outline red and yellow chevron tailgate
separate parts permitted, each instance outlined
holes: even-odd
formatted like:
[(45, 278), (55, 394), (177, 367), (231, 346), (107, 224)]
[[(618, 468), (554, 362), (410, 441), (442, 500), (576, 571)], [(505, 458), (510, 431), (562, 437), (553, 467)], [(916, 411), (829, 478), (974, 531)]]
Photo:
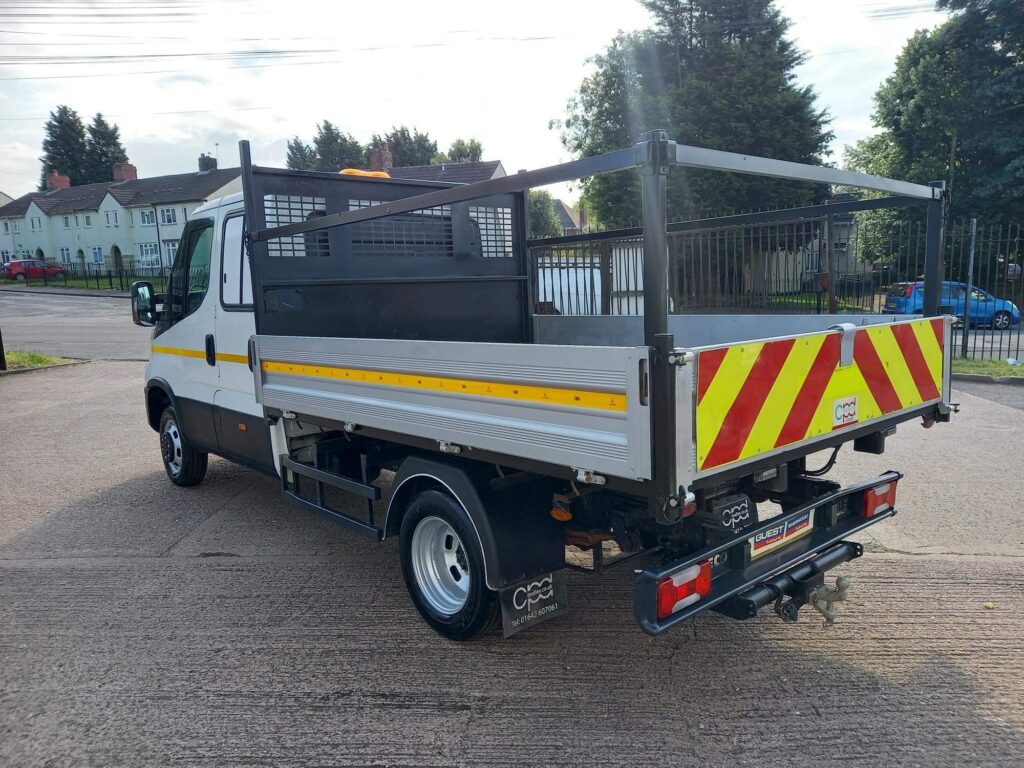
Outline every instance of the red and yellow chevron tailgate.
[(697, 466), (699, 471), (716, 468), (941, 398), (943, 374), (944, 319), (939, 318), (873, 325), (855, 331), (853, 364), (840, 366), (841, 335), (838, 331), (763, 342), (746, 343), (700, 351), (697, 360), (696, 424)]

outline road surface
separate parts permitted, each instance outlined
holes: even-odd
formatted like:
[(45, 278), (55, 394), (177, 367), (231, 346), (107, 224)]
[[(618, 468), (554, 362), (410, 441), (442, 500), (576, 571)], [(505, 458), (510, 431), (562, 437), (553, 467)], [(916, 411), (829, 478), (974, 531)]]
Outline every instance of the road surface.
[(818, 766), (828, 764), (887, 766), (1018, 766), (1024, 750), (1024, 601), (1023, 412), (963, 393), (963, 414), (951, 425), (902, 427), (883, 457), (842, 452), (838, 474), (849, 480), (896, 466), (904, 471), (897, 518), (874, 528), (865, 557), (842, 568), (854, 583), (838, 624), (827, 630), (809, 614), (787, 626), (767, 614), (740, 624), (712, 614), (656, 639), (641, 634), (631, 615), (631, 573), (619, 570), (602, 579), (570, 577), (570, 614), (511, 638), (454, 645), (426, 628), (406, 597), (393, 540), (378, 546), (280, 502), (274, 480), (214, 459), (203, 486), (177, 489), (162, 475), (155, 436), (141, 414), (141, 363), (100, 362), (0, 379), (0, 657), (0, 766), (295, 766), (320, 765), (462, 766)]
[(0, 328), (6, 349), (23, 350), (74, 358), (125, 360), (148, 360), (151, 330), (133, 325), (129, 300), (114, 298), (48, 294), (0, 290)]

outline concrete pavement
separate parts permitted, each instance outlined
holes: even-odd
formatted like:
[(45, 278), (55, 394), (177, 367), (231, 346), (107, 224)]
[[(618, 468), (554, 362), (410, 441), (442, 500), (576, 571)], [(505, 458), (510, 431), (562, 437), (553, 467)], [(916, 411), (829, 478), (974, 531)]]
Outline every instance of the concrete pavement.
[(1022, 523), (1024, 413), (964, 393), (962, 415), (951, 425), (902, 427), (884, 457), (841, 453), (838, 473), (852, 479), (893, 467), (905, 471), (896, 519), (878, 526), (866, 556), (842, 569), (855, 583), (838, 625), (827, 630), (807, 614), (794, 626), (767, 615), (739, 624), (711, 614), (661, 638), (643, 636), (631, 617), (631, 573), (569, 578), (570, 614), (505, 641), (495, 638), (462, 645), (445, 641), (424, 626), (406, 596), (393, 540), (378, 546), (279, 501), (274, 480), (214, 459), (206, 482), (194, 489), (177, 489), (163, 477), (155, 435), (144, 422), (140, 363), (92, 363), (0, 380), (0, 657), (0, 766), (165, 765), (609, 765), (1012, 765), (1024, 754), (1024, 681), (1018, 673), (1024, 642)]

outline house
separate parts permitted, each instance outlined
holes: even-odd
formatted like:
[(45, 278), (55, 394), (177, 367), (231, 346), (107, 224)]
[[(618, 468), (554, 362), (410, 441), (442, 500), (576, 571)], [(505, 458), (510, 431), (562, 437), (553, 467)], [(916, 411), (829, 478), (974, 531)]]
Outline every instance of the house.
[(554, 210), (559, 222), (563, 235), (581, 234), (586, 221), (582, 209), (578, 211), (559, 199), (554, 199), (553, 204)]
[(371, 171), (386, 172), (395, 179), (469, 184), (507, 176), (501, 161), (484, 161), (393, 167), (392, 154), (386, 143), (382, 147), (371, 149), (369, 158)]
[(17, 258), (36, 258), (86, 269), (119, 269), (128, 267), (156, 269), (167, 267), (172, 263), (184, 225), (194, 209), (208, 200), (241, 191), (240, 168), (218, 169), (214, 158), (201, 154), (197, 172), (139, 179), (134, 165), (122, 162), (113, 167), (114, 181), (72, 187), (67, 176), (52, 171), (46, 179), (46, 191), (32, 192), (0, 206), (0, 260), (5, 262)]

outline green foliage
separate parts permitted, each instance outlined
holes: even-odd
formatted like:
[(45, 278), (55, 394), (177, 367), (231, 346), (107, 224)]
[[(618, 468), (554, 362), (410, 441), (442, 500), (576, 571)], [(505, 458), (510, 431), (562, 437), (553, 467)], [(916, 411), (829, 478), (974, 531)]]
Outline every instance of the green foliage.
[(477, 140), (472, 138), (467, 140), (459, 138), (453, 142), (447, 152), (435, 155), (431, 160), (431, 164), (446, 164), (470, 162), (477, 162), (481, 160), (483, 151), (482, 144)]
[(287, 142), (287, 148), (286, 167), (290, 169), (299, 170), (316, 170), (318, 163), (318, 157), (315, 149), (301, 140), (297, 135)]
[(315, 154), (315, 170), (330, 172), (337, 172), (345, 168), (358, 168), (364, 166), (367, 161), (367, 155), (366, 148), (348, 133), (342, 131), (328, 120), (317, 124), (317, 132), (313, 139), (313, 150)]
[(989, 219), (1018, 220), (1024, 207), (1024, 38), (1021, 34), (1024, 12), (1016, 2), (1016, 25), (999, 14), (1008, 13), (1010, 4), (996, 0), (949, 0), (941, 5), (965, 10), (934, 30), (917, 32), (908, 42), (896, 62), (896, 70), (881, 86), (875, 94), (876, 109), (872, 119), (881, 132), (846, 149), (848, 167), (923, 183), (944, 178), (950, 191), (950, 213), (952, 217), (971, 216)]
[(532, 239), (558, 236), (562, 234), (562, 230), (559, 219), (555, 211), (553, 199), (549, 193), (543, 190), (533, 190), (529, 191), (528, 212), (529, 237)]
[(411, 129), (403, 125), (398, 127), (393, 127), (391, 131), (382, 135), (373, 134), (368, 148), (377, 149), (387, 144), (392, 155), (394, 167), (428, 165), (438, 153), (437, 142), (429, 137), (429, 133), (421, 132), (415, 127)]
[(108, 123), (98, 112), (88, 127), (84, 160), (85, 174), (90, 183), (113, 181), (113, 165), (117, 163), (128, 163), (128, 156), (120, 140), (118, 125)]
[[(656, 20), (652, 30), (617, 36), (606, 51), (594, 58), (595, 72), (584, 80), (569, 106), (570, 116), (563, 125), (563, 144), (581, 157), (624, 147), (636, 142), (642, 132), (663, 127), (678, 142), (816, 164), (832, 138), (825, 113), (815, 108), (813, 90), (796, 86), (794, 71), (803, 56), (786, 37), (788, 23), (769, 0), (649, 0), (644, 3)], [(676, 220), (717, 213), (805, 204), (816, 201), (824, 191), (812, 185), (690, 169), (672, 173), (669, 184), (669, 218)], [(639, 224), (639, 183), (635, 172), (591, 178), (584, 187), (594, 215), (605, 226), (615, 228)]]
[(43, 155), (40, 159), (42, 164), (39, 189), (44, 191), (46, 177), (52, 169), (69, 176), (72, 186), (87, 183), (88, 179), (85, 164), (87, 142), (85, 129), (80, 117), (76, 111), (65, 105), (60, 105), (52, 112), (44, 128)]
[(91, 183), (113, 181), (112, 166), (116, 163), (128, 162), (128, 156), (120, 140), (118, 125), (109, 123), (98, 112), (87, 130), (76, 110), (61, 104), (50, 116), (44, 127), (43, 155), (39, 189), (44, 191), (46, 177), (52, 169), (68, 176), (73, 186)]

